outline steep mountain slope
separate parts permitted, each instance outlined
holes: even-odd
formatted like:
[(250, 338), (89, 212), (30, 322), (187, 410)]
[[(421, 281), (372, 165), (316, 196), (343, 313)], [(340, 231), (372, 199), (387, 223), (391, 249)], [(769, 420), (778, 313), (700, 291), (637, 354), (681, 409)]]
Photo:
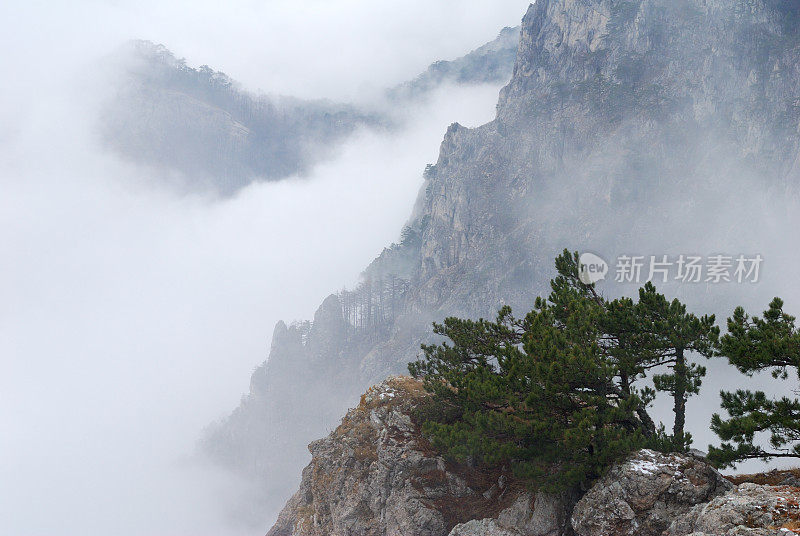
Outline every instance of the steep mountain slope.
[(396, 100), (417, 98), (435, 89), (445, 83), (465, 84), (504, 83), (508, 81), (515, 61), (520, 27), (505, 27), (496, 39), (481, 46), (463, 57), (450, 61), (438, 61), (429, 66), (427, 70), (412, 80), (389, 90), (388, 95), (390, 99)]
[(117, 83), (116, 93), (102, 114), (100, 128), (102, 136), (110, 148), (125, 157), (140, 163), (179, 172), (185, 176), (185, 186), (191, 189), (215, 189), (224, 194), (231, 193), (257, 178), (273, 180), (305, 172), (318, 160), (331, 156), (333, 147), (361, 126), (379, 126), (383, 120), (374, 114), (358, 111), (354, 107), (323, 101), (312, 102), (286, 97), (271, 97), (255, 95), (243, 90), (225, 74), (206, 67), (193, 68), (177, 58), (163, 46), (136, 40), (117, 59), (125, 68)]
[[(307, 173), (318, 163), (336, 155), (336, 148), (359, 128), (393, 128), (399, 119), (384, 112), (326, 101), (308, 101), (289, 97), (258, 95), (244, 90), (225, 74), (205, 66), (193, 69), (163, 46), (144, 41), (133, 41), (115, 59), (125, 67), (116, 81), (116, 91), (103, 112), (100, 123), (101, 136), (112, 150), (136, 162), (181, 173), (185, 187), (196, 190), (211, 189), (227, 195), (255, 180), (275, 180)], [(387, 92), (386, 99), (394, 108), (404, 106), (445, 84), (503, 83), (509, 79), (513, 67), (519, 28), (505, 28), (495, 40), (456, 60), (437, 62), (416, 79)]]
[[(772, 252), (770, 237), (790, 225), (796, 206), (800, 136), (800, 61), (794, 4), (775, 0), (541, 0), (531, 6), (523, 21), (513, 77), (500, 96), (496, 120), (471, 130), (454, 123), (445, 134), (438, 161), (426, 170), (426, 179), (401, 243), (388, 248), (364, 273), (364, 283), (357, 289), (327, 298), (312, 323), (277, 327), (269, 359), (253, 374), (250, 392), (228, 420), (214, 426), (204, 441), (207, 451), (227, 465), (262, 482), (267, 509), (288, 492), (305, 455), (302, 447), (330, 427), (366, 386), (392, 372), (400, 371), (430, 336), (429, 322), (453, 314), (476, 317), (490, 315), (503, 303), (524, 311), (546, 287), (553, 256), (563, 247), (601, 251), (610, 259), (619, 254), (730, 253)], [(687, 286), (694, 301), (719, 299), (704, 286)]]

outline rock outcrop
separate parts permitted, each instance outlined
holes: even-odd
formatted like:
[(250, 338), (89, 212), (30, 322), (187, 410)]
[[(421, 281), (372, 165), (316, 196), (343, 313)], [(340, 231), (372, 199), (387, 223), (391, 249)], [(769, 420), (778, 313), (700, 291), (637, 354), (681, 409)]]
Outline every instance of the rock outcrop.
[(701, 458), (690, 454), (663, 454), (648, 450), (638, 451), (614, 466), (581, 497), (571, 493), (555, 496), (533, 492), (506, 472), (474, 466), (454, 464), (438, 455), (421, 434), (415, 418), (431, 401), (419, 381), (397, 375), (366, 391), (357, 407), (350, 410), (333, 433), (311, 444), (312, 462), (304, 469), (299, 489), (287, 503), (267, 536), (690, 536), (786, 536), (800, 529), (800, 488), (744, 483), (736, 487)]
[(356, 408), (349, 411), (338, 428), (326, 438), (314, 442), (308, 447), (312, 454), (311, 463), (304, 469), (300, 488), (286, 505), (268, 536), (435, 536), (524, 534), (532, 536), (559, 536), (567, 524), (567, 514), (561, 500), (543, 495), (534, 496), (506, 474), (449, 463), (433, 451), (414, 422), (414, 411), (424, 404), (427, 396), (419, 382), (408, 377), (393, 377), (368, 390)]
[(776, 487), (745, 483), (740, 485), (733, 491), (704, 504), (697, 505), (688, 513), (674, 522), (669, 531), (669, 536), (770, 536), (786, 536), (796, 533), (800, 534), (800, 488), (787, 486)]
[(496, 518), (485, 518), (477, 520), (472, 520), (455, 526), (447, 536), (560, 536), (569, 532), (569, 525), (565, 522), (571, 503), (568, 497), (557, 497), (527, 492), (521, 494), (511, 506), (501, 511)]
[(773, 486), (744, 483), (736, 486), (722, 476), (702, 459), (692, 455), (662, 454), (644, 449), (615, 466), (580, 499), (572, 512), (571, 523), (577, 536), (786, 536), (800, 532), (800, 488), (789, 486)]
[(673, 454), (666, 455), (644, 449), (613, 468), (584, 495), (577, 504), (572, 514), (572, 526), (578, 536), (661, 536), (677, 517), (687, 514), (692, 508), (732, 489), (732, 485), (704, 460), (690, 456)]

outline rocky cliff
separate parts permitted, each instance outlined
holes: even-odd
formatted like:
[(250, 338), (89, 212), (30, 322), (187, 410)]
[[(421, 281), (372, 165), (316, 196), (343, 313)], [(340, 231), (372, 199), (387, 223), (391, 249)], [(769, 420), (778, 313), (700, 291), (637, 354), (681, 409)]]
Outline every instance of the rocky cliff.
[(421, 434), (415, 420), (415, 411), (424, 406), (427, 398), (420, 382), (407, 377), (393, 377), (367, 390), (356, 408), (350, 410), (333, 433), (309, 446), (312, 456), (311, 463), (304, 469), (300, 488), (286, 505), (268, 536), (397, 535), (438, 536), (474, 533), (475, 519), (481, 526), (525, 528), (527, 534), (539, 536), (555, 536), (564, 532), (568, 524), (565, 502), (557, 498), (533, 495), (502, 471), (491, 471), (450, 463), (435, 453)]
[(407, 377), (393, 377), (367, 390), (357, 407), (349, 411), (334, 432), (308, 446), (313, 458), (304, 470), (298, 491), (288, 502), (267, 536), (564, 536), (683, 536), (692, 535), (757, 536), (793, 534), (800, 518), (800, 488), (788, 486), (771, 487), (745, 483), (735, 487), (702, 459), (691, 455), (665, 455), (644, 449), (618, 464), (582, 496), (567, 494), (558, 497), (537, 493), (502, 471), (450, 463), (435, 453), (420, 432), (415, 419), (428, 400), (419, 382)]
[(438, 61), (429, 66), (427, 70), (412, 80), (389, 90), (387, 95), (393, 100), (403, 100), (420, 97), (446, 83), (463, 84), (507, 83), (515, 61), (520, 27), (508, 27), (503, 29), (495, 40), (481, 46), (463, 57), (448, 61)]
[[(289, 491), (268, 468), (300, 468), (304, 459), (303, 445), (320, 435), (368, 385), (402, 369), (431, 335), (429, 323), (449, 315), (490, 316), (504, 303), (523, 312), (546, 287), (554, 255), (564, 247), (603, 252), (610, 261), (618, 254), (757, 252), (776, 258), (784, 248), (770, 236), (790, 224), (796, 212), (800, 138), (800, 53), (796, 3), (776, 0), (538, 0), (523, 18), (512, 81), (501, 92), (495, 121), (471, 130), (454, 123), (445, 133), (437, 162), (428, 167), (418, 200), (400, 243), (386, 249), (366, 271), (360, 287), (327, 299), (313, 325), (278, 326), (268, 361), (254, 373), (251, 389), (231, 418), (215, 426), (205, 440), (206, 448), (232, 468), (258, 479), (274, 498)], [(725, 292), (686, 284), (681, 291), (690, 305), (725, 300)], [(286, 392), (286, 385), (301, 386), (307, 397)], [(739, 285), (734, 300), (742, 300), (746, 289)]]

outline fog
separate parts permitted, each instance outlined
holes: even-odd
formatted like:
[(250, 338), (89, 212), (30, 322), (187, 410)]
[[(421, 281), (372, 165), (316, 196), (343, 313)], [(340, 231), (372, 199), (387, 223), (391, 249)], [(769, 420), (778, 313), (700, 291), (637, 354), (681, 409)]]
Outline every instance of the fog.
[[(495, 38), (502, 27), (518, 25), (529, 3), (521, 0), (439, 0), (435, 2), (387, 0), (377, 3), (364, 0), (271, 0), (264, 2), (236, 0), (223, 4), (209, 0), (168, 2), (155, 0), (102, 2), (95, 0), (79, 0), (75, 2), (52, 2), (46, 6), (38, 3), (8, 2), (0, 7), (4, 32), (0, 40), (12, 52), (2, 59), (18, 73), (23, 70), (28, 79), (34, 72), (40, 80), (63, 67), (70, 69), (94, 56), (108, 54), (114, 46), (133, 37), (167, 45), (178, 57), (185, 57), (191, 65), (207, 64), (225, 72), (248, 88), (305, 98), (354, 99), (370, 91), (379, 91), (415, 76), (433, 61), (458, 57)], [(13, 91), (29, 80), (17, 80), (7, 91)]]
[[(707, 259), (715, 255), (763, 257), (757, 281), (706, 282), (676, 281), (677, 267), (673, 265), (666, 282), (656, 273), (653, 283), (670, 300), (678, 298), (696, 315), (714, 314), (723, 334), (736, 306), (743, 306), (749, 315), (761, 317), (775, 295), (785, 300), (785, 313), (800, 317), (800, 291), (794, 283), (800, 263), (800, 253), (793, 245), (790, 230), (800, 227), (800, 200), (778, 173), (772, 175), (741, 166), (741, 154), (728, 146), (723, 132), (703, 135), (687, 131), (688, 144), (667, 145), (667, 155), (654, 159), (652, 175), (658, 177), (662, 184), (635, 185), (637, 181), (647, 181), (647, 173), (620, 172), (613, 180), (622, 180), (628, 194), (648, 193), (632, 201), (606, 202), (602, 171), (609, 161), (626, 158), (627, 133), (635, 130), (635, 120), (630, 120), (612, 134), (597, 153), (600, 164), (590, 158), (568, 160), (559, 171), (537, 190), (536, 204), (523, 208), (525, 216), (548, 224), (548, 232), (541, 250), (545, 259), (553, 258), (565, 248), (597, 254), (609, 264), (609, 272), (597, 285), (598, 292), (610, 298), (624, 296), (638, 298), (638, 290), (647, 280), (651, 255), (659, 262), (665, 254), (673, 264), (680, 255), (697, 255)], [(713, 413), (727, 414), (721, 408), (720, 391), (761, 390), (771, 395), (797, 397), (797, 376), (790, 370), (788, 380), (775, 380), (767, 370), (748, 377), (734, 368), (724, 356), (707, 359), (694, 353), (691, 360), (708, 369), (699, 394), (688, 397), (685, 429), (692, 434), (692, 447), (705, 452), (710, 444), (720, 446), (720, 438), (709, 429)], [(745, 460), (723, 473), (754, 473), (780, 467), (797, 467), (797, 460), (776, 458), (769, 461)], [(669, 433), (674, 419), (673, 402), (668, 393), (659, 393), (649, 413), (657, 423), (664, 423)], [(617, 281), (619, 256), (638, 256), (644, 261), (640, 279), (632, 283)], [(685, 147), (703, 147), (704, 163), (690, 163), (688, 171), (675, 173), (669, 166), (689, 160)], [(580, 207), (580, 216), (591, 222), (583, 233), (576, 233), (575, 215), (562, 207)], [(771, 451), (768, 432), (755, 436), (765, 449)], [(660, 143), (648, 139), (648, 147), (656, 154)], [(652, 374), (645, 382), (651, 384)]]
[[(328, 293), (357, 283), (359, 273), (384, 247), (397, 240), (416, 198), (425, 165), (435, 161), (444, 130), (453, 121), (472, 127), (493, 119), (499, 87), (441, 88), (430, 99), (400, 113), (408, 118), (396, 132), (362, 130), (346, 142), (336, 158), (316, 167), (310, 175), (272, 183), (255, 183), (227, 198), (175, 189), (173, 178), (117, 159), (96, 136), (97, 117), (113, 86), (113, 71), (100, 66), (122, 42), (136, 37), (162, 43), (193, 66), (205, 64), (226, 72), (246, 90), (375, 105), (382, 90), (420, 74), (432, 61), (457, 57), (494, 38), (502, 26), (518, 24), (528, 2), (488, 0), (374, 3), (363, 0), (236, 2), (80, 2), (51, 5), (0, 5), (3, 82), (0, 91), (0, 368), (0, 533), (18, 535), (261, 535), (267, 527), (252, 527), (230, 514), (249, 505), (250, 485), (208, 465), (195, 452), (203, 428), (228, 413), (247, 390), (251, 371), (265, 359), (273, 326), (279, 320), (309, 319)], [(552, 254), (565, 246), (596, 251), (612, 262), (618, 254), (761, 254), (765, 257), (760, 285), (672, 285), (664, 288), (699, 312), (718, 312), (721, 322), (738, 302), (758, 314), (774, 294), (785, 296), (789, 313), (800, 314), (800, 293), (792, 285), (800, 255), (787, 246), (787, 230), (797, 226), (797, 206), (747, 176), (738, 176), (724, 158), (706, 164), (715, 180), (713, 197), (695, 205), (726, 207), (699, 215), (688, 210), (680, 197), (666, 198), (653, 218), (615, 211), (605, 229), (615, 243), (571, 243), (566, 211), (591, 183), (575, 181), (577, 194), (562, 180), (539, 192), (538, 218), (547, 223)], [(750, 381), (719, 360), (712, 362), (700, 396), (689, 400), (688, 426), (699, 449), (716, 439), (707, 429), (711, 413), (718, 411), (718, 390), (743, 385), (775, 389), (767, 374)], [(661, 397), (653, 414), (667, 423), (672, 419), (668, 399)], [(600, 288), (610, 294), (635, 294), (636, 288), (605, 282)], [(767, 215), (749, 230), (741, 214)], [(660, 217), (684, 222), (665, 234)], [(752, 461), (739, 469), (754, 470), (764, 466)]]
[(301, 96), (356, 100), (423, 70), (431, 60), (456, 57), (493, 38), (502, 26), (517, 24), (528, 3), (505, 1), (371, 3), (345, 0), (334, 2), (202, 3), (75, 3), (55, 5), (3, 5), (0, 9), (0, 41), (7, 52), (2, 59), (6, 81), (0, 89), (0, 298), (0, 533), (19, 535), (58, 534), (178, 535), (261, 534), (265, 528), (246, 528), (226, 516), (246, 485), (206, 466), (193, 455), (202, 427), (228, 412), (246, 390), (250, 372), (265, 356), (273, 324), (280, 319), (310, 318), (319, 302), (331, 291), (356, 282), (360, 270), (386, 245), (396, 240), (412, 206), (425, 164), (435, 160), (444, 130), (453, 120), (472, 127), (493, 118), (498, 87), (445, 88), (410, 113), (409, 128), (395, 133), (362, 132), (347, 143), (337, 159), (317, 168), (308, 178), (251, 185), (230, 199), (180, 194), (151, 171), (123, 163), (101, 149), (92, 129), (108, 82), (96, 68), (98, 61), (127, 38), (143, 38), (164, 43), (193, 65), (207, 63), (230, 74), (247, 88)]

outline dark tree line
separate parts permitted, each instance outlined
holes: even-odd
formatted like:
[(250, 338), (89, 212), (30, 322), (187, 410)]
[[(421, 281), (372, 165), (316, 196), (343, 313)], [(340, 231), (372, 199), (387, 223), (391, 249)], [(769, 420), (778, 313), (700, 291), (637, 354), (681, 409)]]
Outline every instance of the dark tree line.
[(398, 315), (403, 302), (403, 298), (410, 285), (409, 281), (392, 274), (368, 276), (352, 291), (342, 290), (338, 295), (342, 306), (344, 319), (357, 331), (367, 331), (386, 326)]

